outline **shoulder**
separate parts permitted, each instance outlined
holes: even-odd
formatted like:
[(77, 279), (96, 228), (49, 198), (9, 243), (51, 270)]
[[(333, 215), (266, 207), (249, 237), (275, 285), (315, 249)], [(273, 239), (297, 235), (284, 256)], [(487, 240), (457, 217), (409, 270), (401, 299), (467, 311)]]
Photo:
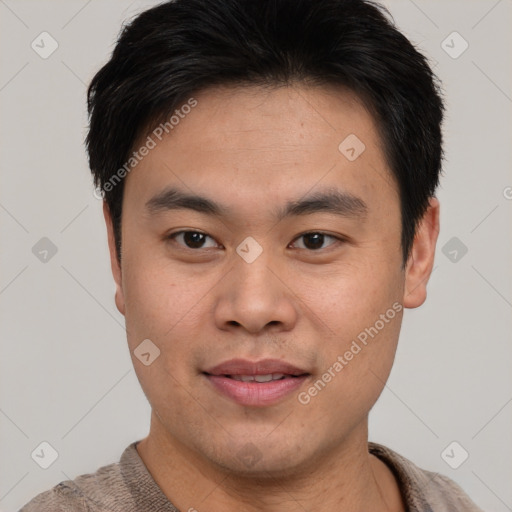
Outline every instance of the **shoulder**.
[(130, 492), (123, 478), (124, 466), (130, 464), (132, 444), (123, 452), (122, 463), (117, 462), (101, 467), (95, 472), (81, 475), (72, 480), (63, 481), (52, 488), (39, 494), (21, 508), (19, 512), (100, 512), (114, 510), (121, 503), (127, 503), (130, 499)]
[(99, 468), (96, 472), (79, 476), (73, 480), (63, 481), (53, 488), (38, 495), (25, 505), (19, 512), (130, 512), (147, 511), (150, 503), (150, 510), (157, 512), (179, 512), (163, 493), (152, 477), (138, 453), (136, 446), (139, 441), (135, 441), (128, 446), (121, 455), (120, 461)]
[(92, 510), (87, 503), (87, 498), (76, 488), (72, 485), (73, 481), (64, 481), (52, 488), (39, 494), (22, 507), (19, 512), (67, 512), (71, 511), (75, 512), (88, 512)]
[(416, 512), (432, 511), (437, 512), (483, 512), (454, 481), (447, 477), (431, 471), (423, 470), (407, 459), (387, 447), (374, 443), (369, 443), (369, 451), (387, 464), (392, 470), (399, 484), (401, 491), (409, 510)]

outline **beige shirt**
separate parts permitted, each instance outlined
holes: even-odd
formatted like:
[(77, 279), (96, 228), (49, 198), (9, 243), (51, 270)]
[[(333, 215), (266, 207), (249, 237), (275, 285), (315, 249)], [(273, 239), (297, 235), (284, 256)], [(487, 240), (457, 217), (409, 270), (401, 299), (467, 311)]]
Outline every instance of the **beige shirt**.
[[(94, 473), (79, 476), (73, 480), (63, 481), (51, 489), (39, 494), (18, 512), (179, 512), (165, 496), (145, 466), (136, 449), (137, 441), (130, 444), (124, 451), (119, 461), (100, 468)], [(369, 443), (369, 451), (388, 465), (396, 476), (408, 512), (483, 512), (469, 498), (458, 485), (445, 476), (420, 469), (411, 462), (388, 448), (374, 443)]]

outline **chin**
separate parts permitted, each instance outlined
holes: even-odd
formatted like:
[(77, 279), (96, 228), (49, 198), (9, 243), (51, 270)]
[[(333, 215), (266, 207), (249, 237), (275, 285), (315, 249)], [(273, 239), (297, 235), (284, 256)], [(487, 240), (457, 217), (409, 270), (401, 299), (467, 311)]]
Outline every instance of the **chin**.
[(280, 441), (276, 440), (271, 441), (263, 436), (257, 439), (255, 435), (252, 441), (245, 436), (243, 440), (235, 442), (231, 437), (228, 446), (217, 447), (211, 458), (212, 462), (221, 468), (225, 472), (237, 475), (238, 477), (245, 478), (267, 480), (271, 479), (275, 482), (276, 478), (282, 478), (288, 475), (296, 475), (302, 472), (309, 475), (311, 467), (311, 460), (309, 451), (303, 451), (307, 443), (302, 442), (290, 443), (290, 439)]
[(295, 476), (303, 472), (306, 473), (305, 469), (301, 463), (307, 461), (284, 460), (281, 453), (276, 459), (275, 457), (269, 458), (269, 454), (262, 454), (260, 458), (245, 455), (245, 459), (231, 458), (228, 460), (216, 461), (223, 471), (241, 480), (247, 479), (252, 481), (258, 480), (262, 482), (271, 481), (275, 484), (276, 480), (285, 479), (290, 476)]

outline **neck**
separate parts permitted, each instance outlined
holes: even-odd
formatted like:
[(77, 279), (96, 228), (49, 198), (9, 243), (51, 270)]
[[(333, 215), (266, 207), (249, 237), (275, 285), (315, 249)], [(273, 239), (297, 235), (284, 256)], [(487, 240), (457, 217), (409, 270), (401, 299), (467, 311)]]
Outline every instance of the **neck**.
[(150, 434), (137, 444), (137, 451), (157, 484), (174, 506), (180, 510), (194, 512), (237, 511), (258, 512), (262, 510), (270, 512), (302, 512), (307, 509), (322, 512), (361, 512), (369, 510), (377, 512), (400, 512), (405, 511), (394, 476), (386, 465), (368, 452), (367, 435), (367, 421), (346, 438), (346, 442), (335, 451), (318, 456), (317, 461), (308, 461), (307, 466), (276, 474), (266, 471), (262, 474), (239, 475), (219, 466), (183, 445), (165, 431), (156, 417), (152, 415)]

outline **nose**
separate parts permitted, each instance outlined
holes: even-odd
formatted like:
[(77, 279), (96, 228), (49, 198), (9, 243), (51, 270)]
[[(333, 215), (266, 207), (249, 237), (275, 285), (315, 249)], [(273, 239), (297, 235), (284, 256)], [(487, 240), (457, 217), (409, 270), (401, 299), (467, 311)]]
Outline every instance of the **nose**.
[(259, 334), (266, 330), (279, 332), (292, 330), (298, 319), (298, 305), (296, 296), (293, 291), (293, 283), (290, 282), (291, 278), (276, 262), (271, 260), (270, 251), (263, 251), (255, 260), (249, 263), (236, 254), (234, 258), (234, 265), (217, 288), (219, 296), (216, 302), (214, 315), (217, 328), (224, 330), (236, 330), (243, 329), (252, 334)]

